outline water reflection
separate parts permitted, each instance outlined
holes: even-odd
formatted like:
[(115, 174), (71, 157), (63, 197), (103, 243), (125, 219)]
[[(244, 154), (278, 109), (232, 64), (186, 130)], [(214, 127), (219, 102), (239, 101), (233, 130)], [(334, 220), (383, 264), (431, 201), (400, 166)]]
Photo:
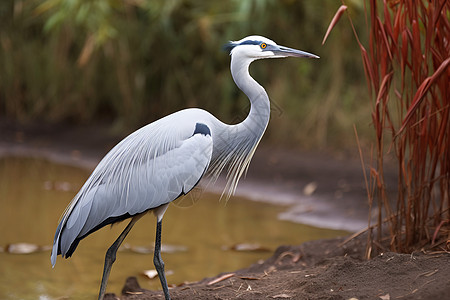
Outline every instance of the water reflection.
[[(24, 242), (45, 247), (51, 245), (59, 216), (89, 175), (86, 170), (50, 163), (40, 159), (6, 158), (0, 160), (0, 246), (4, 248), (0, 253), (0, 299), (49, 299), (67, 296), (78, 299), (93, 299), (97, 295), (106, 250), (122, 231), (126, 222), (99, 231), (83, 240), (70, 260), (58, 258), (55, 268), (51, 268), (49, 250), (28, 254), (11, 254), (4, 250), (6, 245)], [(306, 240), (330, 237), (345, 234), (341, 231), (325, 230), (278, 220), (275, 218), (284, 208), (233, 198), (226, 204), (218, 201), (217, 195), (203, 193), (194, 206), (182, 204), (171, 205), (164, 218), (163, 225), (163, 244), (177, 246), (186, 250), (163, 254), (167, 269), (174, 272), (168, 278), (169, 284), (177, 284), (187, 281), (194, 281), (223, 272), (245, 267), (270, 256), (271, 252), (239, 252), (222, 249), (241, 243), (255, 243), (272, 250), (282, 244), (298, 244)], [(121, 251), (112, 269), (107, 291), (119, 294), (127, 276), (138, 276), (143, 288), (160, 289), (158, 279), (150, 280), (141, 275), (145, 269), (153, 269), (152, 254), (141, 254), (135, 251)], [(124, 242), (132, 247), (152, 248), (155, 232), (156, 219), (150, 215), (140, 219)]]

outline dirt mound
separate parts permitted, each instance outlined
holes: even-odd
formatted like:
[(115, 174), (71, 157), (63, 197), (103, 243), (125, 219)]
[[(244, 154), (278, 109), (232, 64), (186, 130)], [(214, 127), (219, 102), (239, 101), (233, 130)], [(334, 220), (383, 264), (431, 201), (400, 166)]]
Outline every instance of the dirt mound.
[[(273, 256), (262, 263), (231, 273), (225, 273), (213, 278), (207, 278), (199, 282), (181, 285), (170, 289), (172, 299), (331, 299), (431, 299), (435, 300), (448, 299), (450, 292), (450, 254), (442, 252), (430, 254), (418, 253), (409, 254), (385, 253), (370, 260), (363, 260), (364, 243), (357, 239), (342, 245), (343, 239), (331, 239), (307, 242), (299, 246), (282, 246), (277, 249)], [(141, 289), (135, 277), (129, 277), (125, 285), (120, 299), (163, 299), (162, 292)], [(115, 295), (109, 293), (105, 299), (117, 299)]]

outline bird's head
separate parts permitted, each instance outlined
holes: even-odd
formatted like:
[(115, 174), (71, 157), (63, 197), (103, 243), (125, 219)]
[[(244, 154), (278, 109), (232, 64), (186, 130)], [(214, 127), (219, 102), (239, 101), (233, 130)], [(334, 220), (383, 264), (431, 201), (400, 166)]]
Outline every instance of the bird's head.
[(238, 41), (231, 41), (225, 45), (224, 44), (224, 49), (230, 51), (230, 56), (239, 56), (247, 58), (253, 60), (267, 58), (282, 58), (291, 56), (296, 57), (319, 58), (319, 56), (303, 51), (290, 48), (283, 46), (278, 45), (273, 41), (267, 38), (261, 36), (253, 35), (244, 38)]

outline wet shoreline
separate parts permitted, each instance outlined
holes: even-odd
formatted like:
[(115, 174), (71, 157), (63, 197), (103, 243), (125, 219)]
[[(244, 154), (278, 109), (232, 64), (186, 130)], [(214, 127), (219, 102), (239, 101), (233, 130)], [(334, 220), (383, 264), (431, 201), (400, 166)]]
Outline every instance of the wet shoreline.
[[(236, 196), (247, 198), (251, 200), (285, 206), (286, 210), (278, 215), (279, 219), (300, 223), (323, 228), (346, 230), (355, 232), (367, 227), (368, 208), (367, 197), (362, 168), (356, 158), (338, 159), (322, 154), (300, 152), (276, 148), (263, 144), (258, 148), (252, 161), (246, 178), (242, 178), (236, 191)], [(0, 127), (0, 157), (11, 156), (34, 157), (43, 158), (53, 162), (93, 170), (102, 157), (122, 138), (110, 134), (106, 126), (87, 127), (89, 126), (57, 128), (32, 126), (33, 127), (22, 127), (1, 122)], [(215, 184), (209, 184), (206, 190), (221, 195), (226, 178), (222, 175)]]

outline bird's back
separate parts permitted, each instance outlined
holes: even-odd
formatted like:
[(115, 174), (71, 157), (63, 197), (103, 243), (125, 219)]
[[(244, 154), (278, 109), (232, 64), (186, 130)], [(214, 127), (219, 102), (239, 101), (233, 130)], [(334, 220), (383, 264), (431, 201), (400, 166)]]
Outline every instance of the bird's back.
[(212, 155), (212, 140), (207, 123), (209, 115), (202, 110), (190, 109), (175, 113), (152, 123), (136, 131), (128, 136), (117, 145), (104, 157), (67, 208), (61, 219), (55, 235), (51, 260), (54, 266), (58, 253), (66, 257), (70, 257), (81, 239), (104, 226), (130, 217), (158, 207), (168, 203), (188, 192), (195, 186), (207, 169)]

